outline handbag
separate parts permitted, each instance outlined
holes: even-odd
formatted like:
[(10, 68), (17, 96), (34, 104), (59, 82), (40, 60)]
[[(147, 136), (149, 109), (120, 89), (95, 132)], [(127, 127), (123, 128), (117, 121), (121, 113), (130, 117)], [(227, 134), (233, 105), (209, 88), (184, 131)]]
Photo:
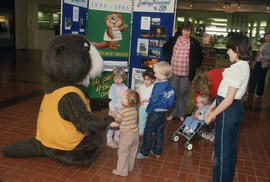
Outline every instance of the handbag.
[(261, 62), (261, 68), (266, 69), (270, 67), (270, 60), (264, 59), (262, 57)]

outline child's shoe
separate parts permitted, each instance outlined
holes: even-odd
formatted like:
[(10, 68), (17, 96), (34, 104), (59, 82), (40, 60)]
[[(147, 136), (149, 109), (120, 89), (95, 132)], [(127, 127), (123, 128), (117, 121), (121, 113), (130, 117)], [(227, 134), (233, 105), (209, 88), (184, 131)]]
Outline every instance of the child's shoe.
[(119, 134), (118, 136), (114, 136), (113, 142), (114, 141), (117, 145), (119, 142)]
[(187, 133), (189, 129), (186, 125), (183, 131), (185, 133)]
[(107, 141), (107, 146), (113, 148), (118, 148), (118, 145), (111, 140), (112, 141)]
[(112, 172), (113, 174), (121, 176), (129, 176), (126, 174), (121, 174), (117, 172), (117, 169), (113, 169)]
[(144, 156), (142, 153), (138, 152), (136, 156), (136, 159), (139, 159), (148, 158), (148, 156)]
[(191, 129), (190, 129), (186, 132), (189, 134), (194, 134), (194, 131)]
[(151, 149), (151, 154), (153, 154), (156, 158), (160, 158), (160, 155), (155, 154)]

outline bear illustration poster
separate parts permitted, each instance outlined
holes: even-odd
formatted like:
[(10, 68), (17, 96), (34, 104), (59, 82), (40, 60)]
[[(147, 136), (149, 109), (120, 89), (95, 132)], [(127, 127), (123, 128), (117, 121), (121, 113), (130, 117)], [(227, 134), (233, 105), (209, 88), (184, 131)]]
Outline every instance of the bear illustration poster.
[(87, 35), (89, 35), (87, 38), (94, 44), (103, 58), (128, 58), (129, 52), (130, 36), (131, 26), (130, 21), (131, 23), (131, 5), (129, 1), (123, 0), (90, 0), (88, 10), (88, 24)]

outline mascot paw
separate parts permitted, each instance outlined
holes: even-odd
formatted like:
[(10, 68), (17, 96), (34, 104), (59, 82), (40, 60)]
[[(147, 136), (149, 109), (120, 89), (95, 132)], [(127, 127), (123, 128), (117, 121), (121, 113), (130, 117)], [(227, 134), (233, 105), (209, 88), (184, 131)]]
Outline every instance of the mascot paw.
[(92, 111), (93, 112), (98, 111), (102, 111), (100, 110), (105, 109), (109, 107), (109, 102), (112, 100), (108, 98), (91, 98), (90, 106)]

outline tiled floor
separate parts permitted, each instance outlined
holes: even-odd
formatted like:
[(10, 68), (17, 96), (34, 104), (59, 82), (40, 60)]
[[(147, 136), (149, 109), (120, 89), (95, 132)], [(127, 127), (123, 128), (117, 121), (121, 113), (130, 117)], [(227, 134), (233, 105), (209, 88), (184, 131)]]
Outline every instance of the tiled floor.
[[(119, 181), (126, 182), (174, 182), (178, 181), (187, 182), (202, 182), (211, 181), (213, 157), (213, 143), (199, 137), (196, 138), (192, 141), (193, 147), (192, 151), (185, 150), (183, 146), (186, 140), (181, 136), (178, 143), (171, 142), (170, 135), (175, 131), (180, 124), (176, 119), (172, 121), (167, 121), (165, 126), (164, 151), (161, 158), (157, 159), (152, 156), (148, 159), (137, 160), (135, 164), (135, 170), (127, 177), (120, 177), (116, 176), (111, 173), (112, 169), (116, 166), (117, 156), (117, 150), (104, 146), (103, 150), (99, 157), (92, 166), (83, 168), (77, 167), (64, 166), (46, 158), (36, 158), (12, 159), (4, 158), (0, 153), (0, 181), (5, 182), (95, 182), (115, 182)], [(40, 69), (40, 51), (33, 51), (27, 50), (14, 52), (14, 51), (7, 50), (0, 53), (1, 57), (0, 68), (1, 77), (0, 78), (1, 91), (0, 98), (0, 148), (14, 141), (34, 136), (38, 111), (41, 100), (41, 91), (48, 81)], [(244, 118), (240, 126), (237, 167), (234, 182), (269, 182), (270, 178), (270, 98), (270, 82), (268, 77), (268, 84), (263, 98), (254, 98), (245, 96), (243, 100), (245, 108)], [(193, 107), (192, 92), (187, 107), (189, 113)]]

